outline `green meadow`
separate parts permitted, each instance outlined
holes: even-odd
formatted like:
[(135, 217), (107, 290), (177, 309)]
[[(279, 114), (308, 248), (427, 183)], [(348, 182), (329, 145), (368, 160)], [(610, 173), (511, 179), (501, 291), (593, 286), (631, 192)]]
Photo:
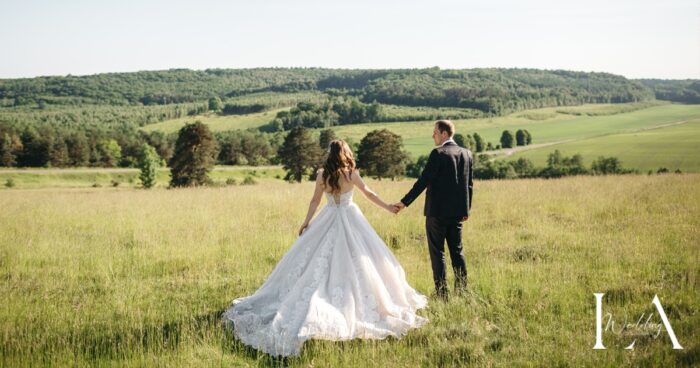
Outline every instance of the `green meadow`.
[[(445, 303), (430, 299), (428, 308), (419, 312), (431, 322), (398, 340), (308, 341), (300, 357), (281, 361), (247, 348), (222, 327), (220, 316), (234, 298), (251, 294), (261, 285), (293, 241), (311, 196), (313, 183), (289, 184), (275, 179), (250, 186), (139, 190), (127, 187), (0, 189), (0, 289), (4, 302), (0, 312), (0, 367), (47, 366), (180, 367), (253, 366), (329, 367), (334, 366), (420, 367), (439, 366), (509, 367), (518, 366), (598, 367), (638, 366), (643, 367), (698, 366), (700, 357), (700, 174), (670, 174), (475, 182), (473, 213), (463, 229), (470, 293)], [(409, 283), (426, 295), (433, 290), (422, 212), (423, 198), (398, 215), (386, 213), (356, 193), (355, 201), (404, 267)], [(619, 324), (650, 314), (652, 323), (661, 322), (651, 301), (657, 294), (683, 350), (673, 350), (667, 334), (632, 329), (602, 333), (606, 350), (595, 350), (595, 292), (605, 293), (602, 310)], [(396, 201), (411, 187), (412, 181), (367, 181), (387, 201)], [(636, 339), (634, 351), (623, 349)]]
[(147, 132), (154, 131), (160, 131), (167, 134), (172, 133), (177, 133), (186, 123), (190, 123), (198, 120), (208, 125), (211, 131), (245, 130), (251, 128), (257, 128), (268, 123), (275, 118), (277, 112), (289, 109), (287, 107), (273, 110), (250, 114), (240, 115), (219, 115), (211, 113), (174, 119), (144, 126), (141, 129)]
[[(26, 168), (16, 169), (0, 168), (0, 187), (5, 188), (7, 182), (10, 178), (14, 184), (14, 188), (28, 188), (32, 189), (53, 187), (58, 188), (73, 188), (97, 186), (101, 187), (108, 186), (127, 187), (134, 188), (140, 186), (139, 169), (131, 168), (65, 168), (61, 169), (41, 168)], [(242, 183), (245, 178), (250, 177), (257, 181), (265, 181), (278, 180), (284, 177), (286, 173), (281, 166), (261, 166), (257, 167), (243, 166), (222, 166), (216, 165), (208, 176), (217, 184), (225, 186), (227, 179), (233, 179), (238, 184)], [(170, 168), (159, 168), (157, 172), (157, 187), (167, 187), (170, 180)]]
[[(527, 129), (533, 136), (533, 145), (557, 143), (628, 132), (633, 132), (665, 126), (672, 124), (700, 118), (700, 105), (663, 104), (633, 111), (606, 115), (575, 115), (556, 112), (561, 108), (550, 108), (530, 110), (501, 117), (478, 119), (454, 120), (458, 133), (467, 134), (479, 133), (487, 142), (492, 142), (494, 146), (499, 144), (501, 133), (507, 129), (514, 133), (519, 129)], [(414, 159), (421, 155), (427, 155), (434, 144), (431, 137), (432, 131), (432, 121), (419, 122), (379, 123), (372, 124), (346, 125), (333, 128), (337, 136), (344, 138), (348, 137), (357, 142), (370, 130), (386, 128), (402, 136), (406, 149)], [(583, 105), (593, 111), (601, 108), (597, 105)], [(695, 151), (685, 152), (679, 146), (677, 154), (691, 154)], [(696, 141), (700, 141), (700, 134), (694, 131)], [(623, 152), (626, 147), (619, 147), (618, 152)], [(548, 153), (555, 148), (549, 147), (545, 149)]]
[[(696, 123), (700, 118), (700, 105), (684, 105), (657, 101), (642, 103), (616, 104), (595, 104), (570, 107), (554, 107), (523, 111), (500, 117), (453, 120), (459, 133), (466, 134), (478, 133), (488, 142), (497, 145), (503, 130), (527, 129), (533, 135), (533, 143), (521, 152), (504, 150), (497, 150), (488, 152), (503, 159), (526, 157), (533, 159), (537, 165), (544, 165), (547, 155), (556, 148), (569, 155), (581, 153), (588, 163), (601, 155), (619, 157), (626, 167), (644, 170), (655, 170), (661, 167), (691, 172), (700, 172), (700, 161), (696, 142), (700, 142), (700, 132)], [(358, 142), (371, 130), (387, 129), (402, 136), (406, 151), (414, 159), (421, 155), (427, 155), (432, 148), (432, 120), (403, 122), (375, 123), (336, 126), (332, 128), (338, 137)], [(270, 122), (278, 110), (254, 114), (229, 116), (206, 115), (172, 120), (145, 126), (144, 130), (158, 130), (169, 133), (175, 132), (186, 123), (199, 119), (216, 131), (256, 128)], [(459, 110), (400, 107), (392, 106), (386, 111), (391, 115), (414, 114), (429, 111), (436, 113), (459, 113)]]
[(555, 149), (560, 150), (564, 156), (570, 156), (578, 153), (583, 156), (584, 162), (588, 165), (599, 156), (614, 156), (620, 159), (625, 168), (634, 168), (644, 172), (651, 170), (655, 172), (660, 168), (664, 167), (672, 171), (679, 170), (686, 172), (700, 172), (700, 119), (693, 119), (684, 123), (665, 127), (626, 133), (611, 134), (603, 136), (577, 140), (554, 145), (516, 152), (509, 156), (502, 156), (502, 159), (516, 159), (520, 157), (525, 157), (533, 161), (536, 166), (545, 166), (548, 155)]

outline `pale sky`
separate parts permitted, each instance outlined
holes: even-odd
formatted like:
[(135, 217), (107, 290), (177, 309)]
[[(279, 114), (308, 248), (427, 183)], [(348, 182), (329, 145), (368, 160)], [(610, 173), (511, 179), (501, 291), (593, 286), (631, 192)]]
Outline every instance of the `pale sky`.
[(0, 78), (33, 77), (43, 75), (76, 75), (143, 70), (272, 67), (393, 68), (417, 68), (437, 66), (444, 68), (510, 67), (607, 72), (634, 78), (700, 79), (700, 0), (597, 0), (575, 1), (564, 0), (412, 1), (357, 0), (349, 1), (263, 1), (97, 0), (0, 0)]

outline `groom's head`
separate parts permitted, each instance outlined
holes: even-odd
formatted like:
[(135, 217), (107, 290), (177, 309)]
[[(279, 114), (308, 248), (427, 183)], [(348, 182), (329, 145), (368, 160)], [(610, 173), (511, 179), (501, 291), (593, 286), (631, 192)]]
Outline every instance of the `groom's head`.
[(449, 120), (437, 120), (434, 124), (433, 138), (436, 145), (442, 145), (445, 141), (449, 139), (453, 136), (455, 132), (455, 128), (453, 123)]

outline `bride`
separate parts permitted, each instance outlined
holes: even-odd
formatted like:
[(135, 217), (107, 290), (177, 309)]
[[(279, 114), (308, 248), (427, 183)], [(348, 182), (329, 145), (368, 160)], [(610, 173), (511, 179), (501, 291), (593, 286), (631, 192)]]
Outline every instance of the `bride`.
[[(388, 336), (402, 337), (410, 328), (419, 328), (429, 320), (416, 314), (417, 310), (426, 307), (428, 298), (415, 290), (407, 283), (403, 268), (368, 222), (359, 208), (352, 200), (353, 188), (357, 187), (374, 204), (396, 214), (397, 209), (381, 200), (363, 181), (356, 169), (352, 152), (345, 141), (335, 140), (330, 143), (328, 156), (322, 169), (318, 171), (315, 189), (306, 217), (299, 231), (299, 236), (259, 289), (252, 295), (235, 299), (223, 315), (226, 325), (233, 328), (235, 336), (245, 344), (274, 356), (298, 356), (306, 339), (347, 340), (357, 338), (382, 339)], [(310, 223), (325, 192), (328, 202)]]

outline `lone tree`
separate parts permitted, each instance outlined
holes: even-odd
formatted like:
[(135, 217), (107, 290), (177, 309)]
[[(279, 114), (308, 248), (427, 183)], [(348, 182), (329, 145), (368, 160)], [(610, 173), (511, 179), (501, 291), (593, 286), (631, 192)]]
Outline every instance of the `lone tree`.
[(383, 177), (389, 177), (393, 179), (397, 176), (405, 174), (405, 163), (407, 156), (403, 149), (402, 138), (386, 129), (370, 131), (361, 141), (358, 150), (358, 167), (364, 170), (367, 175), (380, 179)]
[(186, 125), (180, 129), (175, 146), (175, 151), (168, 164), (171, 168), (171, 187), (204, 185), (212, 183), (207, 173), (213, 168), (217, 152), (216, 144), (210, 131), (207, 126), (200, 121), (196, 121), (195, 123)]
[(160, 165), (161, 159), (156, 150), (156, 149), (148, 144), (144, 143), (141, 148), (138, 159), (138, 166), (141, 171), (139, 178), (141, 181), (144, 188), (148, 189), (156, 185), (156, 179), (157, 169)]
[(501, 147), (504, 148), (512, 148), (515, 140), (513, 134), (513, 133), (508, 130), (504, 130), (500, 139)]
[(301, 182), (303, 176), (314, 168), (318, 167), (322, 157), (322, 153), (319, 143), (313, 139), (310, 131), (302, 126), (297, 126), (290, 131), (279, 150), (278, 155), (287, 173), (285, 180), (292, 180)]
[(520, 129), (518, 130), (517, 130), (515, 135), (516, 141), (516, 145), (519, 146), (524, 146), (527, 144), (526, 139), (527, 139), (527, 135), (524, 130)]

